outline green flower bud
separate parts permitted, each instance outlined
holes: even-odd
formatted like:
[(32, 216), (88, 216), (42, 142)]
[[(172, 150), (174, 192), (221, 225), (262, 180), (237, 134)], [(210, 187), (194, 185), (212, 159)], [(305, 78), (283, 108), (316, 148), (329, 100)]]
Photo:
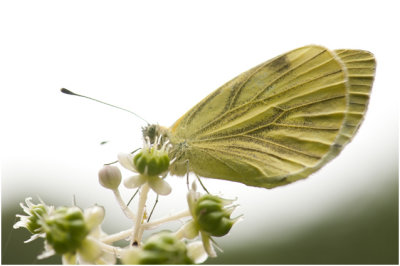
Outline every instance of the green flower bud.
[(13, 226), (14, 229), (21, 228), (25, 228), (32, 234), (31, 238), (24, 242), (29, 242), (40, 237), (44, 237), (45, 227), (45, 222), (44, 224), (45, 219), (49, 214), (53, 212), (53, 206), (48, 206), (42, 201), (38, 204), (32, 203), (32, 198), (29, 197), (25, 199), (25, 204), (21, 203), (19, 204), (23, 210), (27, 215), (23, 215), (17, 214), (16, 216), (18, 220)]
[(141, 264), (194, 264), (193, 260), (188, 256), (187, 251), (186, 245), (175, 237), (172, 233), (165, 232), (161, 232), (150, 237), (142, 247), (142, 252), (140, 252), (138, 263)]
[(119, 168), (115, 166), (106, 165), (98, 172), (99, 180), (100, 184), (104, 187), (113, 190), (117, 189), (121, 182), (122, 177)]
[(39, 204), (31, 206), (29, 211), (31, 215), (26, 221), (26, 229), (28, 229), (32, 234), (36, 234), (44, 232), (41, 221), (40, 221), (44, 216), (47, 212), (45, 206), (42, 204)]
[(169, 159), (167, 151), (161, 149), (157, 149), (151, 148), (147, 149), (143, 149), (134, 157), (133, 162), (137, 171), (141, 174), (151, 176), (155, 176), (159, 175), (168, 170), (170, 160)]
[(81, 245), (83, 241), (89, 232), (87, 228), (85, 223), (83, 214), (81, 210), (77, 207), (61, 207), (56, 209), (52, 215), (46, 217), (45, 221), (46, 225), (44, 227), (46, 234), (46, 239), (48, 243), (52, 246), (56, 253), (60, 254), (71, 253), (75, 252)]
[(202, 196), (196, 201), (193, 214), (200, 231), (205, 232), (212, 236), (223, 236), (227, 234), (230, 230), (233, 225), (236, 221), (236, 219), (231, 219), (230, 216), (234, 208), (224, 208), (226, 205), (231, 203), (233, 201), (226, 200), (216, 196), (208, 194)]

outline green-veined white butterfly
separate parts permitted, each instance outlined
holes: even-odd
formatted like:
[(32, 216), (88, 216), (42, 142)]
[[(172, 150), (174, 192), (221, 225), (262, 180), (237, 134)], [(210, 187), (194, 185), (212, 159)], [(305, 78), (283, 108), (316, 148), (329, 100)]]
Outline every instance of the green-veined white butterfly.
[(169, 128), (150, 125), (143, 130), (144, 134), (152, 139), (157, 135), (164, 135), (172, 145), (169, 155), (173, 160), (170, 166), (170, 174), (184, 176), (188, 171), (204, 177), (229, 180), (257, 187), (271, 188), (287, 184), (306, 177), (319, 169), (339, 154), (344, 147), (355, 135), (365, 115), (375, 72), (375, 58), (370, 52), (359, 50), (337, 50), (331, 51), (321, 46), (309, 45), (280, 55), (245, 72), (223, 85), (192, 108)]

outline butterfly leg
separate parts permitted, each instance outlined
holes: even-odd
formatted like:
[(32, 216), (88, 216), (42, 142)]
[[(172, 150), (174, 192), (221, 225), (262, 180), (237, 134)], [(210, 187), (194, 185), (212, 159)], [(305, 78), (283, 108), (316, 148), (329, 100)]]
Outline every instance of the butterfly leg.
[(200, 177), (196, 174), (195, 174), (197, 179), (205, 192), (208, 194), (210, 194), (208, 190), (206, 188), (202, 182)]
[[(189, 185), (189, 160), (187, 160), (185, 161), (187, 169), (186, 174), (186, 181), (188, 190), (190, 190)], [(206, 188), (202, 182), (200, 178), (196, 173), (195, 175), (196, 177), (202, 187), (207, 194), (210, 194), (208, 190)]]
[(159, 196), (159, 194), (157, 194), (155, 202), (151, 211), (148, 217), (147, 222), (149, 222), (155, 208), (158, 202)]
[(186, 180), (187, 185), (187, 189), (190, 190), (189, 185), (189, 160), (186, 160), (185, 162), (187, 167)]
[(136, 192), (134, 194), (130, 199), (127, 204), (127, 206), (129, 206), (131, 202), (138, 193), (140, 189), (140, 188), (141, 187), (137, 188)]

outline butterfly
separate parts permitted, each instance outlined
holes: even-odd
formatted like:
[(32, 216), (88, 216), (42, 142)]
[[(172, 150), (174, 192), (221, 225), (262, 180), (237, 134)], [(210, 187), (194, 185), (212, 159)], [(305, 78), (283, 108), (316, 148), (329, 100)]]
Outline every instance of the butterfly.
[(307, 177), (322, 167), (338, 155), (354, 136), (363, 120), (366, 112), (374, 77), (376, 63), (373, 54), (367, 51), (342, 49), (332, 51), (318, 45), (309, 45), (285, 53), (246, 71), (220, 87), (201, 101), (180, 118), (169, 128), (151, 125), (143, 129), (144, 135), (152, 138), (156, 135), (163, 135), (173, 145), (169, 152), (169, 157), (174, 159), (169, 167), (170, 174), (181, 176), (192, 172), (199, 176), (233, 181), (256, 187), (272, 188), (288, 184)]

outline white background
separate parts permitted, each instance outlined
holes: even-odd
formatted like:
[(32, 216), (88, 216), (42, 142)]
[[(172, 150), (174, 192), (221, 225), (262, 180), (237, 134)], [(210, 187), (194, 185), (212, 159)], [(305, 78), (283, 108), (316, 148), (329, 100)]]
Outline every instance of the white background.
[[(399, 71), (399, 42), (398, 38), (399, 8), (396, 1), (144, 1), (3, 1), (0, 5), (0, 57), (2, 185), (3, 208), (13, 206), (28, 196), (39, 196), (50, 204), (71, 205), (73, 195), (80, 206), (86, 207), (95, 203), (106, 206), (108, 231), (124, 229), (131, 224), (122, 215), (114, 201), (112, 194), (97, 184), (97, 170), (105, 163), (115, 160), (118, 152), (128, 152), (142, 145), (141, 128), (144, 123), (130, 114), (80, 98), (60, 94), (59, 89), (63, 87), (134, 111), (152, 123), (169, 126), (195, 104), (222, 84), (244, 71), (281, 53), (309, 44), (321, 44), (331, 49), (348, 48), (369, 50), (375, 54), (378, 64), (376, 78), (366, 119), (358, 134), (339, 157), (308, 179), (283, 187), (271, 190), (248, 187), (241, 184), (203, 179), (208, 189), (229, 198), (237, 197), (240, 207), (234, 214), (244, 214), (244, 220), (236, 226), (227, 240), (218, 241), (225, 250), (232, 243), (243, 246), (255, 239), (266, 238), (280, 240), (311, 226), (322, 217), (357, 201), (357, 209), (366, 208), (389, 188), (398, 184), (389, 173), (397, 170)], [(174, 188), (172, 196), (162, 198), (155, 215), (159, 216), (185, 208), (185, 180), (170, 176), (170, 183)], [(127, 200), (132, 191), (125, 192), (124, 196)], [(109, 144), (100, 145), (105, 139)]]

